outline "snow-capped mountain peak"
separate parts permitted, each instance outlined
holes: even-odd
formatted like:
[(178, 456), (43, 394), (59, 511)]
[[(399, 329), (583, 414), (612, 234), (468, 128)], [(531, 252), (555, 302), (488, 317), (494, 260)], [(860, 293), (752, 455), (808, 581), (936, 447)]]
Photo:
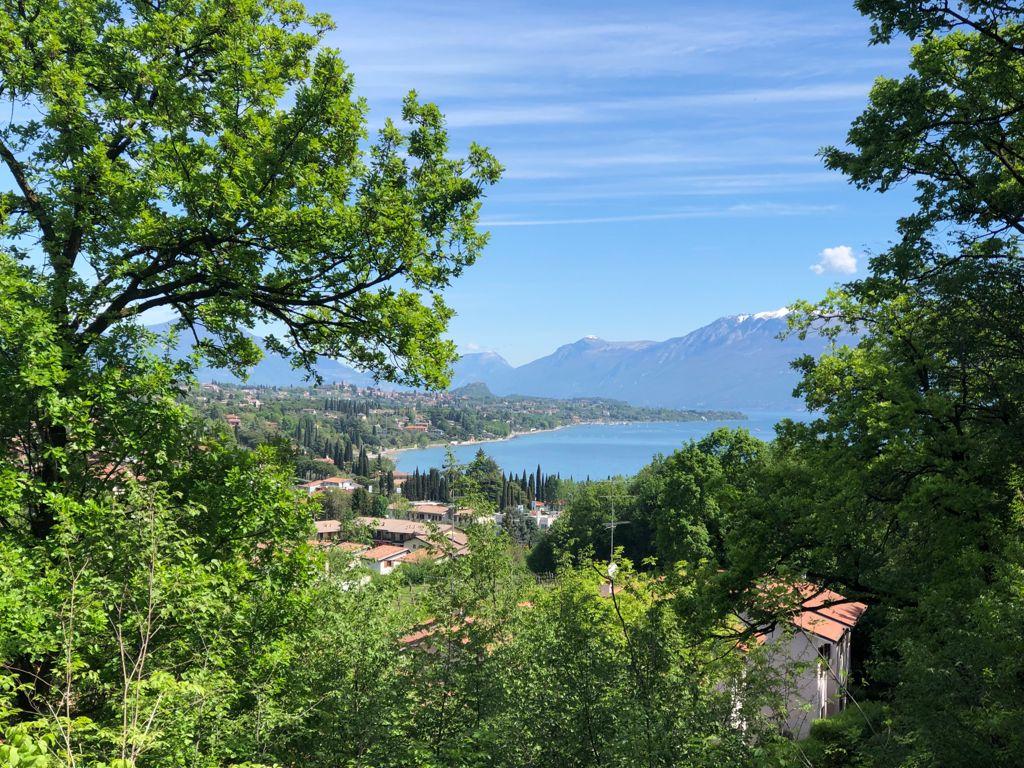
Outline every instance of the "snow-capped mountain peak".
[(736, 321), (741, 323), (749, 319), (761, 320), (780, 319), (787, 316), (792, 311), (787, 307), (783, 307), (776, 310), (759, 312), (751, 314), (742, 314), (735, 316)]

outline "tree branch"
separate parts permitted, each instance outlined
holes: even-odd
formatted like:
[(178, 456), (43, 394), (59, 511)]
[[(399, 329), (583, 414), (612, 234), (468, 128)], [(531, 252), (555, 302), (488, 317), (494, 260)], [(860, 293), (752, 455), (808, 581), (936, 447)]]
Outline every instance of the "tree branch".
[(29, 210), (36, 219), (43, 233), (44, 239), (52, 244), (54, 239), (54, 230), (48, 212), (29, 181), (24, 167), (16, 157), (13, 152), (4, 141), (0, 138), (0, 157), (11, 172), (28, 205)]

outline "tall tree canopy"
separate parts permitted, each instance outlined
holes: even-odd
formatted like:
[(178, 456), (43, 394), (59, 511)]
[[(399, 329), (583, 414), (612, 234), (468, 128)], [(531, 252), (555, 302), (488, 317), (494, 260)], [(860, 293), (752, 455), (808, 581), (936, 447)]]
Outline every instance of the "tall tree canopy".
[(784, 563), (836, 585), (843, 594), (873, 604), (872, 680), (893, 703), (903, 765), (1019, 765), (1024, 727), (1020, 680), (1024, 679), (1024, 579), (1020, 457), (1024, 454), (1024, 269), (1019, 240), (1024, 228), (1024, 7), (1012, 3), (859, 1), (857, 6), (872, 17), (877, 43), (905, 35), (915, 40), (907, 76), (876, 81), (867, 109), (852, 125), (846, 146), (824, 150), (825, 162), (864, 188), (883, 191), (907, 181), (917, 189), (915, 210), (899, 222), (899, 235), (892, 247), (871, 259), (871, 275), (842, 286), (816, 307), (805, 306), (804, 328), (823, 323), (861, 331), (861, 343), (815, 360), (805, 360), (802, 393), (822, 418), (782, 430), (777, 487), (747, 519), (762, 532), (748, 541), (750, 558), (772, 568)]
[(410, 93), (400, 118), (370, 138), (366, 110), (338, 53), (320, 45), (331, 23), (288, 0), (134, 2), (111, 0), (0, 0), (0, 96), (8, 106), (0, 135), (0, 467), (0, 765), (24, 764), (30, 733), (49, 739), (65, 765), (223, 765), (259, 757), (266, 747), (262, 728), (278, 665), (296, 645), (292, 631), (311, 615), (308, 599), (323, 565), (309, 551), (313, 510), (295, 494), (289, 457), (270, 445), (243, 452), (180, 403), (192, 364), (157, 358), (141, 322), (149, 309), (173, 312), (210, 362), (242, 373), (260, 353), (243, 329), (263, 322), (281, 330), (267, 344), (309, 370), (320, 355), (343, 357), (381, 377), (413, 384), (443, 385), (455, 348), (442, 337), (451, 314), (441, 295), (448, 284), (477, 258), (486, 238), (476, 227), (481, 197), (501, 169), (484, 149), (473, 145), (465, 158), (451, 158), (442, 114)]
[[(132, 443), (147, 422), (122, 418), (125, 404), (161, 394), (129, 374), (143, 368), (147, 340), (137, 323), (148, 310), (172, 311), (210, 362), (242, 373), (261, 353), (244, 329), (263, 322), (280, 331), (267, 337), (267, 346), (310, 370), (320, 355), (343, 357), (385, 379), (436, 386), (444, 384), (455, 347), (442, 337), (451, 314), (441, 295), (447, 284), (476, 259), (487, 237), (475, 228), (484, 188), (497, 180), (501, 169), (487, 151), (474, 145), (463, 159), (452, 159), (440, 110), (407, 96), (399, 125), (389, 120), (371, 141), (366, 128), (366, 110), (338, 53), (320, 45), (332, 23), (287, 0), (135, 2), (20, 0), (0, 3), (0, 96), (9, 103), (11, 119), (0, 126), (0, 163), (8, 189), (0, 194), (0, 281), (14, 321), (8, 330), (3, 388), (19, 395), (5, 403), (4, 447), (23, 456), (37, 492), (24, 507), (35, 537), (48, 535), (56, 514), (45, 493), (89, 476), (98, 450), (116, 465), (130, 456), (151, 480), (161, 477), (160, 460)], [(28, 379), (17, 355), (36, 355), (44, 345), (52, 357), (45, 379)], [(164, 392), (182, 372), (162, 372)]]
[(501, 169), (485, 149), (473, 145), (464, 159), (451, 159), (441, 113), (409, 93), (402, 112), (405, 130), (389, 120), (369, 144), (365, 103), (354, 94), (354, 80), (337, 53), (319, 45), (332, 22), (287, 0), (137, 2), (110, 0), (4, 0), (0, 5), (0, 96), (8, 101), (13, 119), (0, 128), (0, 160), (14, 183), (0, 198), (0, 247), (34, 264), (31, 275), (45, 286), (45, 304), (67, 352), (85, 355), (105, 332), (156, 307), (174, 310), (188, 329), (206, 328), (201, 345), (213, 363), (239, 370), (256, 361), (259, 352), (241, 330), (256, 323), (275, 323), (285, 331), (268, 339), (269, 347), (308, 367), (319, 355), (342, 356), (387, 379), (435, 385), (443, 383), (455, 348), (440, 337), (451, 314), (440, 296), (446, 285), (477, 257), (486, 239), (475, 227), (482, 190), (497, 179)]

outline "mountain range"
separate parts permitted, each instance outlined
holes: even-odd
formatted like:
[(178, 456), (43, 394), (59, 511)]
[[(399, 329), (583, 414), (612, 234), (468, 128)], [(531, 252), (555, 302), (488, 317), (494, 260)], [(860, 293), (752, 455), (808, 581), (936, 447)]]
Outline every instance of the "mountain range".
[[(553, 397), (598, 396), (623, 400), (635, 405), (680, 408), (735, 408), (753, 410), (790, 410), (802, 408), (802, 403), (791, 396), (800, 376), (789, 363), (804, 354), (821, 355), (830, 342), (819, 336), (778, 338), (787, 329), (787, 309), (724, 317), (683, 336), (661, 341), (612, 342), (590, 336), (558, 348), (551, 354), (515, 368), (494, 352), (465, 354), (456, 365), (452, 385), (459, 386), (478, 381), (486, 384), (495, 394), (518, 394)], [(853, 337), (840, 338), (848, 344)]]
[[(786, 329), (788, 309), (724, 317), (687, 334), (662, 341), (613, 342), (590, 336), (562, 346), (548, 355), (515, 368), (496, 352), (466, 352), (453, 368), (452, 388), (483, 382), (496, 395), (518, 394), (558, 398), (581, 397), (608, 397), (636, 405), (678, 408), (721, 408), (782, 411), (800, 409), (802, 404), (791, 396), (799, 377), (789, 363), (804, 354), (819, 355), (827, 349), (828, 340), (813, 335), (802, 341), (794, 336), (779, 338)], [(250, 374), (248, 382), (261, 385), (299, 385), (305, 383), (303, 373), (292, 368), (287, 360), (269, 352)], [(336, 360), (321, 359), (316, 368), (326, 382), (344, 381), (364, 387), (373, 384), (372, 377)], [(205, 368), (199, 371), (200, 380), (235, 381), (228, 372)], [(173, 355), (186, 355), (191, 347), (182, 337)], [(849, 343), (851, 336), (839, 340)]]

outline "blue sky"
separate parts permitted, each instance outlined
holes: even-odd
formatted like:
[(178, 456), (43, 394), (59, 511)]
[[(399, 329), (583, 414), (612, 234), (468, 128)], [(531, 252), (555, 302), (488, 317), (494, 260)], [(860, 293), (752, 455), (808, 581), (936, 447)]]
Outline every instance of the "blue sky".
[[(439, 2), (306, 0), (312, 10), (329, 12), (338, 25), (325, 42), (341, 50), (369, 104), (371, 128), (400, 113), (401, 100), (410, 88), (439, 105), (448, 118), (453, 152), (461, 153), (471, 140), (489, 146), (506, 168), (505, 177), (486, 199), (482, 219), (492, 238), (482, 258), (447, 293), (457, 314), (449, 333), (464, 351), (492, 349), (519, 365), (588, 334), (612, 340), (662, 339), (682, 335), (720, 316), (777, 309), (798, 298), (816, 299), (835, 282), (864, 273), (868, 256), (885, 248), (911, 201), (906, 189), (885, 196), (857, 190), (823, 168), (815, 153), (822, 145), (842, 143), (850, 123), (861, 111), (874, 78), (904, 72), (908, 45), (868, 46), (869, 23), (852, 8), (852, 0), (734, 0), (728, 3), (658, 0), (624, 3), (536, 0)], [(0, 172), (0, 187), (12, 182)]]
[(883, 249), (893, 236), (895, 219), (910, 205), (907, 194), (881, 196), (851, 188), (842, 177), (825, 171), (814, 153), (824, 144), (841, 143), (875, 76), (903, 71), (907, 46), (869, 47), (867, 22), (846, 2), (639, 2), (381, 2), (369, 3), (315, 2), (310, 7), (330, 12), (338, 26), (327, 41), (341, 50), (371, 108), (373, 125), (398, 112), (402, 96), (411, 87), (446, 112), (455, 151), (473, 140), (490, 147), (507, 169), (504, 180), (489, 195), (482, 214), (492, 239), (482, 259), (448, 292), (457, 314), (450, 333), (463, 349), (495, 349), (517, 365), (587, 334), (613, 339), (661, 339), (679, 335), (723, 315), (779, 308), (796, 298), (816, 298), (835, 282), (863, 272), (868, 254)]

